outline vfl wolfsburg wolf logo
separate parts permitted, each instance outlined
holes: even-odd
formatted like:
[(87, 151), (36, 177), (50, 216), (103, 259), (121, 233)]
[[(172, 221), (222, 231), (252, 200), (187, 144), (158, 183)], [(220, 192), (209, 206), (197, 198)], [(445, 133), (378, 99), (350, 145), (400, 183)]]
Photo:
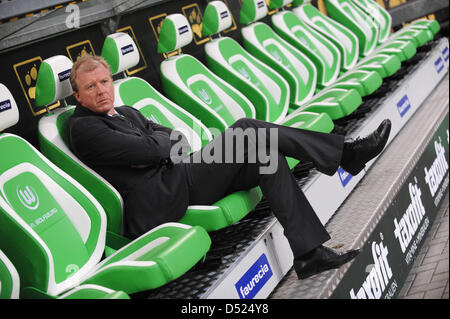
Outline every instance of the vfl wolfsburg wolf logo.
[(211, 98), (206, 90), (202, 88), (198, 90), (198, 94), (203, 101), (207, 104), (210, 105), (212, 103), (212, 99)]
[(31, 210), (34, 210), (38, 208), (39, 204), (39, 198), (37, 194), (29, 185), (22, 189), (20, 186), (17, 186), (16, 191), (18, 197), (21, 203), (26, 207)]

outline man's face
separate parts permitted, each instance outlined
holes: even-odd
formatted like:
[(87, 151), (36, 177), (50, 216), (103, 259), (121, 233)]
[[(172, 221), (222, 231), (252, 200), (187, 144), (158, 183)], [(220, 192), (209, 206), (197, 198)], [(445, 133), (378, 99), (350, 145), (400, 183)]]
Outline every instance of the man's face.
[(73, 92), (74, 96), (81, 105), (97, 113), (104, 113), (114, 114), (114, 87), (112, 78), (106, 67), (101, 64), (98, 67), (90, 71), (83, 70), (82, 67), (77, 71), (77, 77), (76, 79), (78, 88), (78, 92)]

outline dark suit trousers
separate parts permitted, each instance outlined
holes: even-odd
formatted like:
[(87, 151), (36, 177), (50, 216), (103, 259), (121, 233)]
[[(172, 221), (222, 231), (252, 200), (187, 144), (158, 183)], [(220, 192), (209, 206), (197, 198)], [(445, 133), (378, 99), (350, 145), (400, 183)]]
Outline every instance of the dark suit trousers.
[[(274, 154), (272, 159), (277, 161), (277, 168), (273, 173), (263, 174), (261, 168), (268, 168), (270, 164), (260, 160), (258, 156), (252, 156), (255, 148), (249, 147), (252, 143), (249, 138), (244, 146), (243, 160), (226, 161), (225, 154), (230, 152), (229, 141), (226, 149), (226, 133), (222, 133), (200, 151), (190, 157), (191, 163), (186, 165), (189, 188), (189, 205), (210, 205), (227, 195), (234, 192), (259, 186), (264, 196), (268, 201), (274, 214), (284, 228), (284, 232), (290, 244), (295, 258), (304, 254), (330, 239), (329, 235), (320, 221), (295, 179), (284, 157), (292, 157), (302, 161), (312, 162), (319, 171), (328, 175), (333, 175), (339, 166), (343, 149), (344, 137), (342, 136), (292, 128), (252, 119), (240, 119), (226, 131), (240, 128), (241, 133), (250, 128), (254, 131), (257, 138), (253, 142), (258, 147), (264, 146), (260, 141), (265, 140), (266, 154)], [(204, 161), (212, 154), (221, 159), (215, 162)], [(277, 148), (268, 142), (277, 137)], [(236, 137), (233, 146), (240, 145)]]

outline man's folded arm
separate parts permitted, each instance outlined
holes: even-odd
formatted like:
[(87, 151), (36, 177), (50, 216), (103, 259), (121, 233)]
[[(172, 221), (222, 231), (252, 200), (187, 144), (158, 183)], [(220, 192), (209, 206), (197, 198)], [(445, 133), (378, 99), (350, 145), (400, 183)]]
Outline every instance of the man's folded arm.
[(166, 131), (155, 131), (151, 134), (144, 134), (140, 135), (124, 133), (113, 129), (105, 123), (101, 121), (97, 121), (93, 122), (86, 118), (74, 120), (71, 124), (71, 129), (70, 140), (72, 150), (83, 160), (93, 163), (104, 165), (127, 165), (131, 166), (144, 165), (159, 165), (163, 159), (169, 158), (171, 145), (170, 136)]
[(162, 131), (168, 133), (170, 137), (171, 132), (172, 134), (173, 129), (170, 128), (159, 124), (147, 119), (147, 125), (150, 126), (153, 131)]
[(177, 162), (181, 161), (184, 157), (188, 156), (191, 149), (191, 146), (187, 138), (181, 131), (176, 129), (172, 129), (154, 122), (147, 119), (147, 125), (154, 131), (160, 131), (169, 133), (171, 146), (174, 147), (173, 150), (174, 153), (171, 154), (171, 160)]

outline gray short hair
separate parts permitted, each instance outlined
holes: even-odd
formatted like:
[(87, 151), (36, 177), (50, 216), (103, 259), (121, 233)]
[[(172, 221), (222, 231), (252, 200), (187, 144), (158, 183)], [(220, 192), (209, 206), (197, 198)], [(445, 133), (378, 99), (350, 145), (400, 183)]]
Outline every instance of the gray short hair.
[(95, 69), (100, 65), (103, 65), (108, 71), (112, 78), (112, 75), (110, 66), (107, 62), (103, 57), (89, 54), (85, 54), (76, 61), (73, 65), (71, 71), (70, 77), (70, 81), (73, 91), (78, 92), (78, 86), (76, 82), (77, 74), (78, 70), (81, 68), (86, 71), (91, 71)]

